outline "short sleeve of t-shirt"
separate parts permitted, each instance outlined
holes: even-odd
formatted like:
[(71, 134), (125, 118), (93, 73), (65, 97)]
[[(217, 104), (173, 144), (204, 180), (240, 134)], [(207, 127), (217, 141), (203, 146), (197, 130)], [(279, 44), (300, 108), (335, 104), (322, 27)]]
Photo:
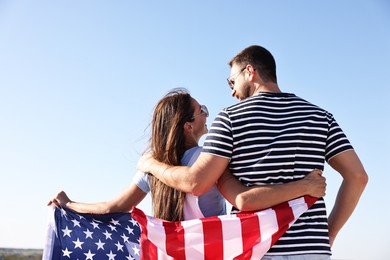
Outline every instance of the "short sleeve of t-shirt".
[(148, 193), (150, 190), (150, 185), (148, 176), (146, 173), (139, 171), (137, 171), (136, 174), (133, 179), (133, 183), (135, 183), (143, 192)]
[(353, 148), (346, 136), (332, 115), (332, 114), (329, 113), (329, 127), (326, 145), (326, 149), (325, 154), (326, 161), (329, 161), (330, 159), (338, 154), (348, 150), (353, 149)]
[(185, 151), (185, 152), (182, 159), (181, 160), (181, 165), (184, 165), (189, 166), (193, 165), (196, 160), (199, 156), (199, 155), (202, 150), (203, 149), (199, 146), (198, 146), (191, 148)]
[(208, 153), (222, 157), (229, 158), (229, 160), (232, 156), (233, 146), (233, 141), (231, 124), (229, 116), (226, 110), (222, 110), (217, 116), (213, 122), (208, 133), (204, 143), (202, 152)]

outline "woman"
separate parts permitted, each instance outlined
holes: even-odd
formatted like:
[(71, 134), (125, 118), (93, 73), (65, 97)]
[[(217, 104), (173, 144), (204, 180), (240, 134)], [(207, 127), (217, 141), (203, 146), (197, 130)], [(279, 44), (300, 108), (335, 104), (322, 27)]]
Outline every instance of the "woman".
[[(100, 214), (116, 212), (129, 212), (133, 206), (138, 205), (144, 198), (149, 190), (151, 191), (153, 206), (153, 212), (155, 217), (171, 221), (177, 221), (226, 214), (225, 198), (234, 206), (241, 210), (252, 210), (264, 208), (304, 195), (319, 197), (323, 196), (325, 192), (325, 179), (317, 169), (303, 179), (298, 181), (286, 184), (254, 187), (245, 187), (227, 171), (218, 182), (218, 190), (215, 185), (206, 193), (200, 196), (195, 196), (169, 187), (151, 175), (138, 172), (129, 187), (115, 198), (109, 201), (96, 203), (88, 203), (74, 202), (61, 190), (49, 203), (58, 206), (65, 206), (79, 213), (91, 213)], [(152, 133), (150, 141), (150, 151), (153, 157), (170, 165), (191, 165), (197, 158), (201, 150), (198, 144), (199, 140), (207, 131), (206, 119), (209, 115), (206, 107), (201, 105), (184, 90), (176, 90), (170, 92), (159, 101), (154, 110), (152, 122)], [(219, 188), (223, 196), (218, 192)]]

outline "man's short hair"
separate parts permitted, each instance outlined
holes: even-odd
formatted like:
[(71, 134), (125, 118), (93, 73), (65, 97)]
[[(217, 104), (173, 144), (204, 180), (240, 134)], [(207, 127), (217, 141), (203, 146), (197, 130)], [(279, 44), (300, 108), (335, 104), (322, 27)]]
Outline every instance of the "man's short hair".
[(263, 47), (257, 45), (253, 45), (246, 48), (239, 53), (234, 57), (233, 57), (229, 63), (230, 67), (234, 65), (245, 66), (249, 64), (253, 66), (258, 72), (264, 81), (269, 81), (277, 83), (276, 70), (276, 63), (272, 54), (268, 50)]

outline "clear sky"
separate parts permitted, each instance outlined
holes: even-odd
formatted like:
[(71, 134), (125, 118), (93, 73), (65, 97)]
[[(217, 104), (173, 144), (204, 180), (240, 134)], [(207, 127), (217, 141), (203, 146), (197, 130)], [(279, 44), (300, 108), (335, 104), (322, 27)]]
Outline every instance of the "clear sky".
[[(52, 1), (32, 0), (22, 1), (0, 0), (0, 219), (0, 247), (43, 248), (47, 216), (47, 201), (59, 191), (64, 189), (73, 200), (87, 202), (103, 201), (113, 198), (131, 182), (139, 155), (144, 149), (149, 136), (149, 125), (154, 104), (169, 90), (176, 87), (186, 87), (200, 103), (208, 106), (211, 113), (208, 125), (222, 108), (237, 102), (231, 95), (225, 80), (229, 74), (228, 60), (242, 49), (253, 44), (259, 44), (270, 50), (276, 59), (279, 85), (284, 92), (292, 92), (332, 112), (354, 146), (370, 177), (370, 181), (355, 212), (339, 235), (333, 248), (333, 259), (390, 259), (389, 235), (389, 171), (386, 166), (390, 159), (389, 145), (390, 121), (390, 5), (387, 0), (299, 1), (157, 1), (153, 4), (148, 1)], [(324, 171), (328, 181), (326, 200), (330, 212), (342, 178), (327, 166)], [(150, 197), (139, 206), (150, 215)]]

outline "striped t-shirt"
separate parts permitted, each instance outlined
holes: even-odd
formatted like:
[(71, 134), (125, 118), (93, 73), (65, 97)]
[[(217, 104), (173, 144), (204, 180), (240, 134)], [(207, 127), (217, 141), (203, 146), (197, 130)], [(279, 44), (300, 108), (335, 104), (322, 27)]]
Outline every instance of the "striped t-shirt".
[[(248, 186), (270, 184), (281, 184), (304, 178), (310, 172), (314, 169), (324, 169), (324, 163), (336, 155), (352, 148), (347, 138), (333, 117), (330, 113), (292, 94), (286, 93), (267, 93), (261, 92), (221, 111), (215, 119), (204, 143), (203, 152), (212, 154), (230, 159), (230, 170), (241, 182)], [(327, 217), (324, 200), (320, 198), (309, 210), (300, 217), (297, 221), (277, 242), (266, 255), (321, 254), (331, 254), (329, 243)], [(238, 212), (234, 208), (231, 212)]]

